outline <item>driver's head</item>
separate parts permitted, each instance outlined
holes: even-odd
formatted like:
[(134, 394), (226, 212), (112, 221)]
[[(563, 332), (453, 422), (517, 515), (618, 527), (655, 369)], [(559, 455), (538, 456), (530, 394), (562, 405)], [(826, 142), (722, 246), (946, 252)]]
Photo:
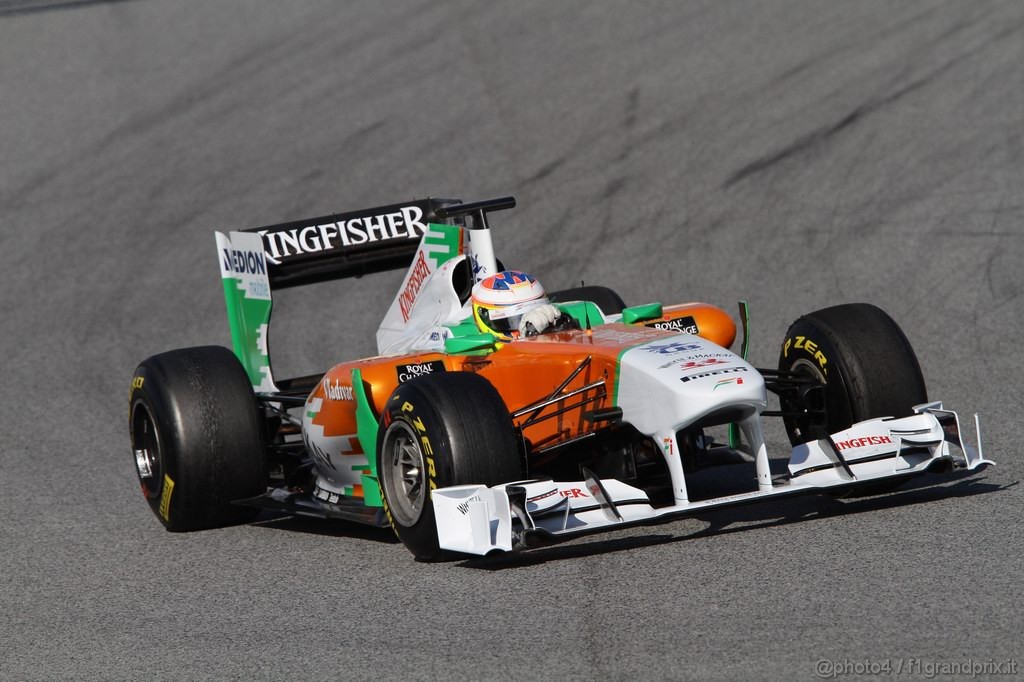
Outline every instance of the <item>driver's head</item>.
[(523, 314), (531, 308), (549, 303), (542, 285), (532, 276), (520, 271), (506, 270), (478, 282), (472, 289), (472, 304), (474, 320), (481, 331), (493, 334), (503, 341), (510, 341), (514, 335), (518, 335), (519, 324)]

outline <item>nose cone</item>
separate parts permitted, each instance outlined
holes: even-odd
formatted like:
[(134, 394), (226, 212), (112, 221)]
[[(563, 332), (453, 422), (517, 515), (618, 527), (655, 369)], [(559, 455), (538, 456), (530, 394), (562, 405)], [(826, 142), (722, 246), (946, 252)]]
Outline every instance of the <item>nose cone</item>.
[(621, 356), (615, 403), (623, 409), (623, 418), (644, 433), (651, 434), (678, 430), (702, 420), (726, 422), (739, 420), (764, 409), (767, 403), (765, 384), (761, 374), (733, 352), (699, 337), (684, 334), (650, 342), (631, 348)]

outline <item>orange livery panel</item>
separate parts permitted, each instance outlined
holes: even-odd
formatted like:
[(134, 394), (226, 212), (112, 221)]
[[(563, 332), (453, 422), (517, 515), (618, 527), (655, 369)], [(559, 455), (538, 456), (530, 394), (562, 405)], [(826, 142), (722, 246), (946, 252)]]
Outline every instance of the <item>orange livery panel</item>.
[(369, 406), (376, 415), (398, 384), (433, 372), (464, 371), (480, 373), (495, 386), (535, 454), (578, 437), (595, 428), (584, 419), (584, 413), (613, 406), (619, 358), (626, 349), (655, 339), (682, 333), (695, 333), (727, 348), (735, 339), (735, 327), (729, 316), (716, 307), (702, 304), (684, 304), (665, 307), (661, 318), (630, 325), (610, 323), (587, 330), (573, 330), (518, 340), (487, 354), (449, 356), (436, 351), (398, 356), (383, 356), (342, 363), (329, 370), (307, 399), (303, 430), (306, 446), (338, 495), (362, 496), (361, 475), (373, 472), (375, 452), (365, 452), (357, 438), (356, 407), (352, 375), (354, 369), (360, 370)]
[[(351, 371), (359, 368), (371, 408), (376, 414), (399, 383), (430, 373), (446, 371), (468, 371), (480, 373), (498, 389), (515, 421), (535, 451), (573, 439), (593, 428), (583, 418), (584, 412), (612, 406), (619, 354), (632, 346), (679, 332), (648, 325), (606, 324), (590, 330), (576, 330), (516, 341), (485, 355), (448, 356), (437, 352), (378, 357), (339, 364), (327, 372), (308, 398), (303, 428), (308, 448), (321, 466), (334, 472), (330, 479), (340, 494), (359, 495), (360, 474), (371, 472), (374, 453), (365, 453), (358, 442)], [(729, 318), (710, 306), (677, 306), (668, 309), (665, 320), (692, 318), (714, 342), (731, 341), (735, 331)]]
[(688, 303), (663, 307), (663, 317), (643, 322), (645, 326), (676, 333), (687, 333), (700, 336), (726, 348), (730, 347), (735, 340), (736, 328), (731, 318), (721, 308), (703, 303)]

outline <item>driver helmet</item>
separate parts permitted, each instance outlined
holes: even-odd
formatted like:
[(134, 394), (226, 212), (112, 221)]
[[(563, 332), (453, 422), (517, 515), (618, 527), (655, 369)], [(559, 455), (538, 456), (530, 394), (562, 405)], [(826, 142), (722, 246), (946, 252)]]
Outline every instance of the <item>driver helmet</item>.
[(505, 342), (518, 335), (519, 323), (524, 313), (537, 306), (550, 303), (542, 286), (532, 275), (517, 270), (505, 270), (489, 277), (475, 284), (472, 290), (472, 306), (475, 323), (481, 331), (491, 333)]

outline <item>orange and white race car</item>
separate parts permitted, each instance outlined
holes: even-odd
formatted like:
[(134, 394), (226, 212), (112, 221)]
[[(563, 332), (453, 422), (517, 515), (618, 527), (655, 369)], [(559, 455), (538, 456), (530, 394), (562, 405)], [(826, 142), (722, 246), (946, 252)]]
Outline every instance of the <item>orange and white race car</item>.
[[(866, 494), (888, 490), (919, 473), (984, 467), (977, 416), (973, 445), (965, 444), (958, 415), (928, 400), (918, 361), (905, 335), (886, 313), (868, 304), (843, 304), (808, 314), (793, 323), (781, 345), (778, 369), (758, 369), (746, 362), (747, 312), (741, 303), (742, 341), (733, 352), (738, 329), (725, 311), (704, 303), (626, 305), (614, 291), (597, 285), (530, 295), (529, 304), (543, 303), (562, 323), (494, 331), (474, 311), (474, 290), (538, 285), (530, 276), (502, 270), (494, 254), (487, 214), (515, 206), (513, 198), (472, 203), (431, 199), (216, 235), (234, 352), (215, 346), (173, 350), (145, 359), (131, 383), (129, 428), (140, 487), (154, 514), (173, 532), (251, 521), (261, 509), (392, 526), (405, 546), (419, 559), (520, 549), (634, 525), (659, 523), (715, 508), (797, 493)], [(339, 363), (322, 374), (288, 379), (273, 375), (267, 340), (275, 289), (371, 273), (405, 267), (406, 277), (377, 331), (378, 356)], [(746, 461), (751, 469), (750, 489), (708, 499), (687, 488), (692, 471), (722, 459)], [(773, 477), (761, 426), (765, 417), (782, 417), (792, 445), (787, 474)], [(526, 307), (489, 310), (494, 320), (525, 312)], [(779, 409), (768, 410), (768, 392), (778, 395)]]

